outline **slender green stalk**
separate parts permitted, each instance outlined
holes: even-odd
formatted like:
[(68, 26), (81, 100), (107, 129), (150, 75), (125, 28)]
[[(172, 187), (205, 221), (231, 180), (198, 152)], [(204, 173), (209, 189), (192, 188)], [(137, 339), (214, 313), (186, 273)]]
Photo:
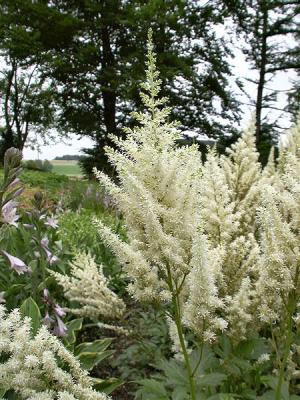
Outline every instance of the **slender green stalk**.
[(200, 351), (200, 355), (197, 363), (193, 371), (192, 375), (195, 376), (196, 373), (201, 363), (203, 354), (203, 349), (204, 345), (203, 344), (203, 340), (201, 343)]
[(282, 390), (282, 385), (284, 381), (284, 375), (292, 343), (293, 339), (292, 328), (293, 330), (293, 316), (297, 306), (297, 296), (296, 292), (297, 290), (300, 271), (300, 266), (298, 265), (296, 269), (294, 285), (294, 290), (290, 293), (288, 301), (286, 306), (287, 316), (286, 324), (284, 324), (284, 333), (286, 333), (286, 340), (285, 344), (284, 353), (280, 364), (280, 368), (277, 387), (276, 388), (275, 400), (281, 400), (282, 398), (281, 394)]
[(284, 375), (288, 358), (292, 342), (292, 327), (293, 325), (292, 320), (293, 322), (292, 317), (293, 313), (289, 313), (288, 318), (288, 320), (286, 326), (286, 333), (287, 337), (285, 345), (284, 354), (280, 364), (280, 368), (277, 386), (276, 389), (276, 395), (275, 400), (281, 400), (282, 398), (281, 392), (282, 390), (282, 386), (284, 379)]
[(173, 314), (173, 318), (176, 325), (178, 335), (182, 352), (184, 359), (189, 381), (190, 389), (191, 400), (196, 400), (196, 391), (194, 378), (192, 368), (186, 346), (184, 338), (182, 323), (180, 307), (180, 303), (179, 296), (180, 292), (174, 284), (172, 278), (171, 273), (169, 268), (167, 266), (168, 276), (168, 285), (172, 295)]

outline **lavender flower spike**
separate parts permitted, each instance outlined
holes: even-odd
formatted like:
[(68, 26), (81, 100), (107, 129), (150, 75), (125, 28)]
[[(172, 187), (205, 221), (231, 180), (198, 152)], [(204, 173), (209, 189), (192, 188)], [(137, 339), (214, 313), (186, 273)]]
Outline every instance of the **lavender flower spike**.
[(54, 328), (53, 330), (53, 334), (59, 337), (63, 337), (67, 335), (68, 330), (66, 325), (63, 322), (58, 316), (56, 316), (57, 324)]
[(18, 214), (17, 216), (17, 211), (16, 207), (18, 203), (12, 200), (9, 200), (2, 208), (2, 220), (3, 222), (17, 227), (17, 222), (19, 218)]
[(7, 258), (10, 263), (10, 267), (14, 270), (20, 275), (31, 271), (29, 267), (21, 260), (20, 259), (9, 254), (6, 251), (2, 250), (1, 253)]

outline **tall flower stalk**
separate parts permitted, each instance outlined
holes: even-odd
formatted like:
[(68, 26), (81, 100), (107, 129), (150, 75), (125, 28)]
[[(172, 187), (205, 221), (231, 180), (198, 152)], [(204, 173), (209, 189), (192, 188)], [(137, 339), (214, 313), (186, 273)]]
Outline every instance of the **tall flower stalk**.
[[(165, 106), (166, 98), (159, 98), (161, 82), (155, 64), (155, 55), (150, 30), (148, 45), (146, 80), (142, 85), (141, 97), (145, 108), (144, 113), (132, 113), (140, 125), (133, 129), (126, 129), (127, 135), (125, 140), (114, 138), (118, 150), (106, 149), (109, 158), (118, 173), (119, 186), (112, 182), (109, 177), (98, 171), (95, 172), (100, 181), (114, 198), (123, 215), (130, 240), (127, 244), (99, 220), (94, 220), (103, 241), (113, 250), (130, 279), (129, 292), (137, 301), (159, 303), (176, 325), (178, 337), (187, 372), (191, 399), (196, 399), (194, 376), (184, 336), (186, 322), (184, 317), (186, 298), (190, 282), (188, 278), (198, 253), (194, 254), (197, 247), (192, 245), (202, 239), (199, 230), (199, 188), (202, 166), (199, 153), (196, 146), (177, 148), (176, 139), (180, 137), (180, 132), (177, 128), (177, 123), (167, 121), (171, 110)], [(209, 276), (210, 285), (202, 304), (204, 320), (211, 318), (214, 308), (221, 305), (212, 299), (216, 298), (215, 271), (211, 270)], [(218, 329), (217, 324), (208, 322), (202, 325), (201, 333), (203, 337), (212, 337), (214, 329)], [(203, 271), (198, 271), (199, 278), (204, 278)]]
[(225, 332), (236, 343), (249, 338), (253, 333), (274, 323), (278, 332), (278, 340), (285, 345), (278, 358), (279, 369), (276, 396), (279, 400), (285, 379), (293, 335), (296, 308), (299, 304), (299, 261), (300, 199), (299, 136), (299, 129), (294, 131), (289, 150), (280, 157), (278, 171), (275, 165), (269, 164), (267, 171), (262, 171), (255, 146), (254, 130), (251, 126), (229, 150), (227, 156), (219, 157), (213, 150), (209, 153), (207, 162), (202, 166), (197, 146), (177, 147), (176, 142), (180, 135), (177, 124), (168, 120), (170, 110), (165, 105), (167, 99), (159, 97), (161, 83), (155, 64), (155, 55), (150, 31), (148, 45), (146, 80), (142, 85), (141, 97), (146, 111), (133, 114), (139, 124), (136, 128), (126, 130), (127, 135), (125, 139), (113, 137), (117, 149), (107, 148), (106, 152), (117, 173), (118, 185), (102, 172), (95, 171), (96, 176), (115, 201), (123, 216), (129, 239), (126, 243), (99, 219), (94, 222), (104, 243), (114, 252), (130, 281), (128, 291), (137, 301), (157, 303), (165, 310), (172, 327), (173, 338), (175, 325), (177, 334), (176, 343), (185, 364), (189, 385), (189, 395), (192, 400), (196, 399), (195, 376), (199, 362), (192, 368), (185, 333), (188, 329), (194, 333), (202, 349), (203, 344), (215, 341), (220, 333)]

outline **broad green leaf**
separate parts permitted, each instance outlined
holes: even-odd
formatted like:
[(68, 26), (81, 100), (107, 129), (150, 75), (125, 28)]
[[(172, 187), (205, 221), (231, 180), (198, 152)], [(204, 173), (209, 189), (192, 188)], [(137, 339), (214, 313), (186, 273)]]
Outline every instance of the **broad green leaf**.
[(81, 318), (77, 319), (75, 319), (67, 323), (66, 325), (68, 329), (68, 331), (67, 335), (64, 339), (64, 341), (67, 345), (74, 344), (76, 340), (76, 336), (75, 331), (77, 331), (81, 330), (82, 326), (83, 319)]
[(23, 316), (26, 317), (30, 317), (31, 319), (31, 331), (34, 336), (37, 332), (41, 324), (41, 314), (38, 306), (34, 300), (30, 297), (24, 301), (20, 307), (20, 311)]
[(99, 353), (105, 350), (109, 347), (112, 342), (112, 339), (108, 338), (104, 339), (96, 340), (93, 342), (88, 342), (79, 344), (81, 345), (76, 346), (75, 353), (77, 356), (81, 353)]
[(87, 353), (89, 352), (80, 353), (77, 357), (79, 360), (83, 368), (89, 370), (91, 369), (103, 360), (108, 357), (110, 356), (115, 352), (112, 350), (108, 350), (98, 353)]
[(105, 394), (109, 394), (111, 393), (118, 387), (119, 387), (124, 384), (124, 382), (116, 378), (102, 379), (96, 378), (92, 378), (93, 382), (93, 386), (97, 391), (107, 393)]

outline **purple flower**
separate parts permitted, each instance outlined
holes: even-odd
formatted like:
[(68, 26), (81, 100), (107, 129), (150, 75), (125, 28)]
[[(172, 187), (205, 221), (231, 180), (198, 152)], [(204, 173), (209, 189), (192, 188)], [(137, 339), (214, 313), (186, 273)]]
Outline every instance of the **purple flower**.
[(17, 222), (19, 218), (18, 214), (17, 216), (17, 211), (16, 207), (18, 203), (12, 200), (9, 200), (2, 208), (2, 221), (5, 223), (16, 226), (17, 227), (18, 226)]
[(52, 319), (47, 311), (46, 314), (44, 318), (43, 319), (43, 324), (47, 326), (49, 328), (51, 328), (52, 324), (55, 322), (53, 318)]
[(17, 190), (16, 191), (13, 195), (14, 199), (15, 198), (19, 196), (23, 193), (24, 189), (25, 188), (21, 187)]
[(66, 315), (66, 311), (60, 306), (61, 305), (55, 304), (54, 309), (55, 314), (59, 317), (64, 317)]
[(45, 225), (53, 228), (54, 229), (58, 228), (58, 223), (57, 225), (58, 220), (52, 217), (47, 217), (45, 224)]
[(33, 229), (31, 228), (37, 229), (33, 226), (35, 225), (29, 224), (23, 224), (23, 227), (27, 229)]
[(1, 253), (7, 258), (10, 263), (10, 267), (18, 273), (19, 275), (25, 273), (25, 272), (29, 272), (31, 271), (29, 267), (21, 260), (20, 259), (9, 254), (5, 251), (2, 250)]
[(41, 242), (41, 246), (45, 249), (48, 249), (49, 241), (50, 240), (46, 237), (45, 237), (41, 240), (40, 244)]
[(48, 289), (46, 287), (43, 291), (43, 296), (46, 301), (50, 298), (50, 293)]
[(57, 316), (56, 315), (57, 324), (54, 328), (53, 330), (53, 334), (59, 337), (67, 336), (66, 335), (68, 331), (68, 330), (66, 326), (61, 319)]
[(8, 186), (9, 191), (10, 190), (14, 188), (20, 183), (20, 179), (19, 178), (15, 178)]

